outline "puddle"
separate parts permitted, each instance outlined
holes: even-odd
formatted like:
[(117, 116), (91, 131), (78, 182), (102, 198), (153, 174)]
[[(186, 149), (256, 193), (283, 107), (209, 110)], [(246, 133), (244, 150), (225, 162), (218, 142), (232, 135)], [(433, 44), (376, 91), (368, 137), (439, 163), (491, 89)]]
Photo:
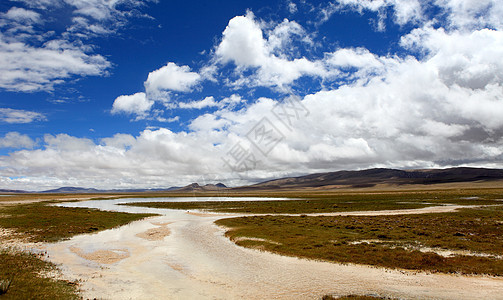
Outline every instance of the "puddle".
[[(224, 236), (224, 230), (213, 223), (217, 219), (236, 216), (232, 214), (218, 215), (191, 213), (185, 211), (122, 206), (117, 203), (158, 201), (159, 199), (133, 199), (100, 200), (58, 204), (66, 206), (95, 208), (127, 212), (156, 213), (160, 216), (134, 222), (119, 228), (96, 233), (76, 236), (69, 240), (45, 246), (51, 260), (59, 264), (67, 280), (81, 279), (82, 298), (115, 299), (319, 299), (326, 294), (373, 294), (395, 298), (420, 299), (428, 298), (451, 299), (499, 298), (503, 289), (503, 279), (478, 276), (462, 276), (399, 271), (359, 265), (346, 265), (287, 257), (237, 246)], [(146, 239), (142, 234), (155, 234), (165, 229), (160, 238)], [(161, 201), (191, 201), (186, 198), (168, 198)], [(229, 198), (229, 200), (258, 200), (255, 198)], [(214, 198), (203, 199), (198, 197), (197, 201), (210, 201)], [(108, 257), (112, 260), (102, 262), (101, 257)]]
[(130, 256), (128, 250), (126, 249), (101, 250), (98, 250), (88, 253), (83, 252), (82, 249), (76, 248), (78, 247), (70, 246), (69, 250), (79, 256), (87, 260), (88, 260), (103, 264), (112, 264), (122, 260)]
[(154, 225), (159, 225), (159, 227), (157, 228), (151, 228), (144, 232), (136, 234), (136, 236), (144, 239), (152, 241), (161, 240), (170, 235), (171, 232), (167, 225), (171, 224), (169, 223), (158, 224), (152, 223)]

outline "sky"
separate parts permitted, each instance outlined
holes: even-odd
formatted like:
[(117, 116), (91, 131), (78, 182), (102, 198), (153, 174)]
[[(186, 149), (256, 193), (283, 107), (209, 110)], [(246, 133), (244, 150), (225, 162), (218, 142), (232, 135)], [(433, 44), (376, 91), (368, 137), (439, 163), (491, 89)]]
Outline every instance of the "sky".
[(106, 189), (157, 188), (222, 182), (230, 186), (254, 183), (275, 178), (321, 172), (382, 167), (406, 169), (441, 168), (460, 166), (503, 168), (503, 2), (496, 0), (349, 0), (327, 1), (286, 0), (268, 1), (58, 0), (3, 0), (0, 4), (0, 189), (44, 190), (66, 186)]

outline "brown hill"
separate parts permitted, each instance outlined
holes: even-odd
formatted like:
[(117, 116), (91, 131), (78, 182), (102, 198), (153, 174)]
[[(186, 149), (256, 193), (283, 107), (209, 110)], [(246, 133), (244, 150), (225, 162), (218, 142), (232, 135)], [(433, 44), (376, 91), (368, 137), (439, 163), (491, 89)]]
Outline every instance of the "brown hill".
[(418, 184), (427, 185), (445, 183), (482, 181), (503, 180), (503, 169), (497, 169), (473, 168), (463, 167), (458, 168), (440, 169), (408, 170), (404, 170), (380, 168), (357, 171), (343, 171), (312, 174), (303, 176), (278, 179), (268, 181), (236, 189), (257, 190), (262, 189), (284, 189), (309, 188), (334, 187), (338, 186), (355, 188), (366, 187), (371, 187), (380, 184), (398, 185), (413, 184)]

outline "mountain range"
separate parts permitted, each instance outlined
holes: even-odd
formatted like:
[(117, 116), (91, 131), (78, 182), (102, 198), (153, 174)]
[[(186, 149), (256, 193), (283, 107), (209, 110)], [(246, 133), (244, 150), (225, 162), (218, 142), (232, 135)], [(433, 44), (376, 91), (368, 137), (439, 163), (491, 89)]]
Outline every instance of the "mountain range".
[(356, 171), (342, 171), (312, 174), (303, 176), (282, 178), (268, 181), (241, 188), (252, 189), (263, 189), (324, 188), (329, 189), (345, 187), (357, 188), (372, 187), (379, 184), (396, 185), (428, 185), (444, 183), (485, 181), (503, 180), (503, 169), (470, 168), (466, 167), (457, 167), (459, 168), (437, 169), (401, 170), (395, 169), (379, 168)]
[[(382, 184), (399, 186), (404, 185), (431, 185), (445, 183), (468, 182), (485, 182), (503, 180), (503, 169), (472, 168), (466, 167), (456, 167), (458, 168), (405, 170), (382, 168), (378, 168), (355, 171), (341, 171), (311, 174), (297, 177), (289, 177), (271, 180), (251, 185), (230, 188), (222, 183), (201, 185), (194, 183), (181, 187), (172, 187), (164, 189), (123, 189), (101, 190), (92, 188), (66, 187), (39, 192), (40, 193), (136, 193), (159, 192), (204, 192), (221, 190), (238, 191), (280, 190), (291, 189), (325, 189), (329, 190), (341, 188), (360, 188), (371, 187)], [(0, 193), (28, 193), (28, 191), (0, 189)]]

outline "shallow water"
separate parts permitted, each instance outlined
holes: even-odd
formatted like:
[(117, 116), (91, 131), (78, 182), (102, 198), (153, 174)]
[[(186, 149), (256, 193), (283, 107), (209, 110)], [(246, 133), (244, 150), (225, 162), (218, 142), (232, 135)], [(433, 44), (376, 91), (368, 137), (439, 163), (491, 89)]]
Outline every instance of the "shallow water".
[[(371, 294), (400, 298), (469, 299), (478, 298), (495, 299), (501, 296), (503, 289), (503, 279), (475, 276), (466, 277), (461, 276), (407, 272), (356, 265), (345, 265), (279, 256), (274, 254), (239, 247), (224, 237), (224, 229), (217, 227), (213, 222), (218, 219), (235, 216), (231, 214), (195, 214), (179, 210), (144, 208), (116, 205), (127, 202), (172, 201), (192, 201), (194, 198), (132, 199), (86, 201), (61, 204), (65, 206), (94, 208), (127, 212), (156, 213), (162, 216), (139, 221), (114, 229), (92, 234), (80, 235), (59, 243), (45, 245), (51, 260), (62, 265), (64, 276), (69, 280), (82, 279), (81, 287), (84, 298), (118, 299), (318, 299), (325, 294)], [(169, 235), (160, 240), (141, 239), (141, 234), (163, 226), (169, 228)], [(227, 200), (258, 200), (255, 198), (228, 198)], [(209, 201), (215, 198), (197, 198), (197, 201)]]
[(129, 203), (154, 202), (186, 202), (195, 201), (199, 202), (218, 201), (266, 201), (271, 200), (278, 201), (291, 200), (287, 198), (267, 198), (245, 197), (199, 197), (195, 198), (181, 197), (167, 197), (165, 198), (127, 198), (108, 200), (91, 200), (76, 202), (53, 204), (57, 206), (88, 208), (94, 208), (103, 210), (132, 213), (154, 213), (172, 217), (176, 219), (180, 216), (184, 216), (185, 212), (179, 210), (151, 208), (120, 205), (118, 204)]

